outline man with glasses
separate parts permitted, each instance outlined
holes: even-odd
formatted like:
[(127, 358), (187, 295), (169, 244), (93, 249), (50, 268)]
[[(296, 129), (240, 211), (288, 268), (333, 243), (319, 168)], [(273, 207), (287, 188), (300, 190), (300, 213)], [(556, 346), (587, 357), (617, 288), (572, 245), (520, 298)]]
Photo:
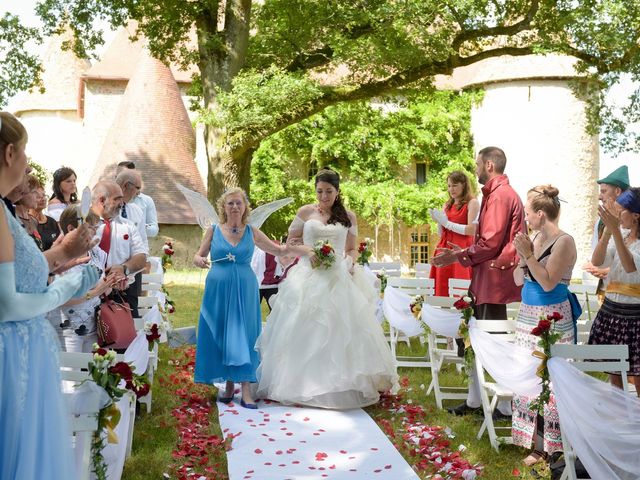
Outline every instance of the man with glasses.
[(148, 248), (148, 240), (146, 230), (146, 224), (144, 212), (139, 206), (134, 203), (134, 199), (137, 197), (141, 190), (141, 174), (135, 170), (125, 169), (118, 174), (116, 178), (116, 182), (122, 190), (123, 194), (123, 203), (119, 211), (120, 216), (134, 223), (144, 244)]
[[(141, 208), (145, 216), (146, 232), (148, 238), (152, 238), (157, 236), (159, 232), (159, 228), (156, 208), (154, 200), (150, 196), (146, 195), (143, 191), (139, 191), (132, 201), (134, 203)], [(123, 161), (118, 163), (116, 170), (116, 176), (123, 171), (128, 170), (135, 170), (137, 165), (132, 161)], [(139, 185), (144, 186), (141, 182)]]

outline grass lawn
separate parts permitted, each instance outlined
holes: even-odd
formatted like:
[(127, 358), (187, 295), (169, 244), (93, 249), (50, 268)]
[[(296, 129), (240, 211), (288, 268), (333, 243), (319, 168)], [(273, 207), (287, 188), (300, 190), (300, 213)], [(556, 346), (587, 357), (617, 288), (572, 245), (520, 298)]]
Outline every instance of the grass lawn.
[[(184, 465), (186, 459), (173, 457), (178, 441), (177, 425), (181, 421), (179, 415), (171, 413), (178, 407), (188, 401), (179, 389), (181, 385), (173, 386), (176, 381), (174, 372), (178, 363), (184, 364), (184, 348), (172, 349), (161, 343), (159, 368), (154, 385), (152, 414), (141, 412), (136, 419), (132, 455), (126, 462), (122, 480), (150, 480), (190, 478), (176, 474), (176, 464)], [(457, 417), (436, 408), (433, 395), (426, 397), (426, 387), (431, 381), (430, 369), (402, 368), (399, 372), (400, 376), (408, 379), (408, 385), (403, 392), (403, 402), (422, 406), (426, 413), (421, 423), (451, 428), (454, 437), (450, 438), (451, 450), (455, 451), (463, 444), (465, 448), (461, 455), (472, 464), (480, 463), (484, 468), (480, 478), (497, 480), (515, 478), (528, 479), (549, 478), (548, 470), (532, 470), (522, 465), (521, 460), (528, 454), (524, 449), (509, 445), (502, 446), (498, 454), (491, 448), (487, 437), (477, 440), (476, 435), (481, 423), (481, 417), (469, 416)], [(197, 324), (204, 283), (205, 272), (192, 270), (180, 271), (168, 270), (166, 287), (175, 303), (177, 311), (172, 315), (173, 326), (178, 327)], [(212, 449), (199, 468), (208, 467), (207, 479), (227, 479), (224, 445)], [(365, 409), (379, 424), (382, 419), (388, 419), (393, 430), (397, 433), (401, 431), (401, 415), (392, 415), (387, 408), (377, 405)], [(215, 403), (213, 402), (205, 428), (211, 436), (221, 437)], [(460, 384), (460, 379), (453, 368), (442, 376), (442, 383), (452, 385)], [(214, 398), (215, 388), (203, 387), (197, 391), (210, 398)], [(402, 449), (402, 453), (410, 464), (414, 465), (418, 459)], [(421, 348), (417, 341), (412, 345), (411, 354), (419, 353)], [(421, 478), (439, 478), (422, 471)]]

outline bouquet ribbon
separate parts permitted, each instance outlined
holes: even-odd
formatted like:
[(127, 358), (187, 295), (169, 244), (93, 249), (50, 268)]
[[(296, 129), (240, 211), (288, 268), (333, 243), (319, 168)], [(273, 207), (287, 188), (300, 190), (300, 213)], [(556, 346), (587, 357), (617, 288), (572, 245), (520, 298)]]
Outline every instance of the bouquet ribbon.
[(532, 356), (538, 358), (542, 361), (540, 365), (537, 369), (536, 371), (536, 375), (541, 378), (543, 378), (544, 370), (546, 369), (548, 357), (545, 353), (537, 350), (532, 351)]
[(118, 444), (118, 438), (116, 433), (114, 429), (118, 424), (121, 418), (121, 414), (115, 403), (112, 403), (106, 410), (104, 418), (105, 422), (105, 426), (107, 431), (107, 437), (108, 443), (113, 444)]

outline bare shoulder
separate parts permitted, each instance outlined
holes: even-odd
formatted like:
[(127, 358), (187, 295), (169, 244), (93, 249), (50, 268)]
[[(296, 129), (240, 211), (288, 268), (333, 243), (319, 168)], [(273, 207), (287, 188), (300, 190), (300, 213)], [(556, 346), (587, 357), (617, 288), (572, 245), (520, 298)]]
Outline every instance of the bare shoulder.
[(352, 211), (348, 210), (347, 209), (347, 214), (353, 225), (357, 223), (357, 218), (355, 214)]
[(469, 207), (475, 207), (479, 208), (479, 202), (477, 198), (472, 198), (468, 203)]
[(311, 215), (314, 210), (314, 206), (311, 204), (308, 204), (304, 205), (298, 209), (297, 214), (301, 219), (306, 220)]
[(59, 199), (55, 197), (50, 200), (49, 200), (48, 204), (50, 205), (55, 204), (59, 204), (61, 203)]

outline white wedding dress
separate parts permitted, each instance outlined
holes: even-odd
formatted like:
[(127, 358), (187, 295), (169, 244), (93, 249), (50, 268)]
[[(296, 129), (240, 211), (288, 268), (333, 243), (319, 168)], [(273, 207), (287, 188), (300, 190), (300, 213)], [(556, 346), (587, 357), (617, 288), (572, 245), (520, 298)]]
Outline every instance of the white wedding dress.
[(258, 369), (258, 398), (275, 400), (285, 404), (297, 404), (336, 409), (358, 408), (376, 403), (379, 399), (379, 393), (393, 389), (397, 384), (396, 365), (380, 325), (374, 317), (378, 295), (372, 283), (360, 266), (356, 265), (353, 276), (348, 271), (343, 256), (348, 229), (340, 224), (327, 226), (315, 218), (305, 222), (303, 230), (303, 243), (312, 247), (317, 240), (327, 240), (333, 245), (337, 259), (329, 269), (312, 268), (307, 256), (289, 271), (287, 278), (279, 285), (279, 292), (274, 298), (273, 309), (255, 346), (261, 356), (261, 363)]

